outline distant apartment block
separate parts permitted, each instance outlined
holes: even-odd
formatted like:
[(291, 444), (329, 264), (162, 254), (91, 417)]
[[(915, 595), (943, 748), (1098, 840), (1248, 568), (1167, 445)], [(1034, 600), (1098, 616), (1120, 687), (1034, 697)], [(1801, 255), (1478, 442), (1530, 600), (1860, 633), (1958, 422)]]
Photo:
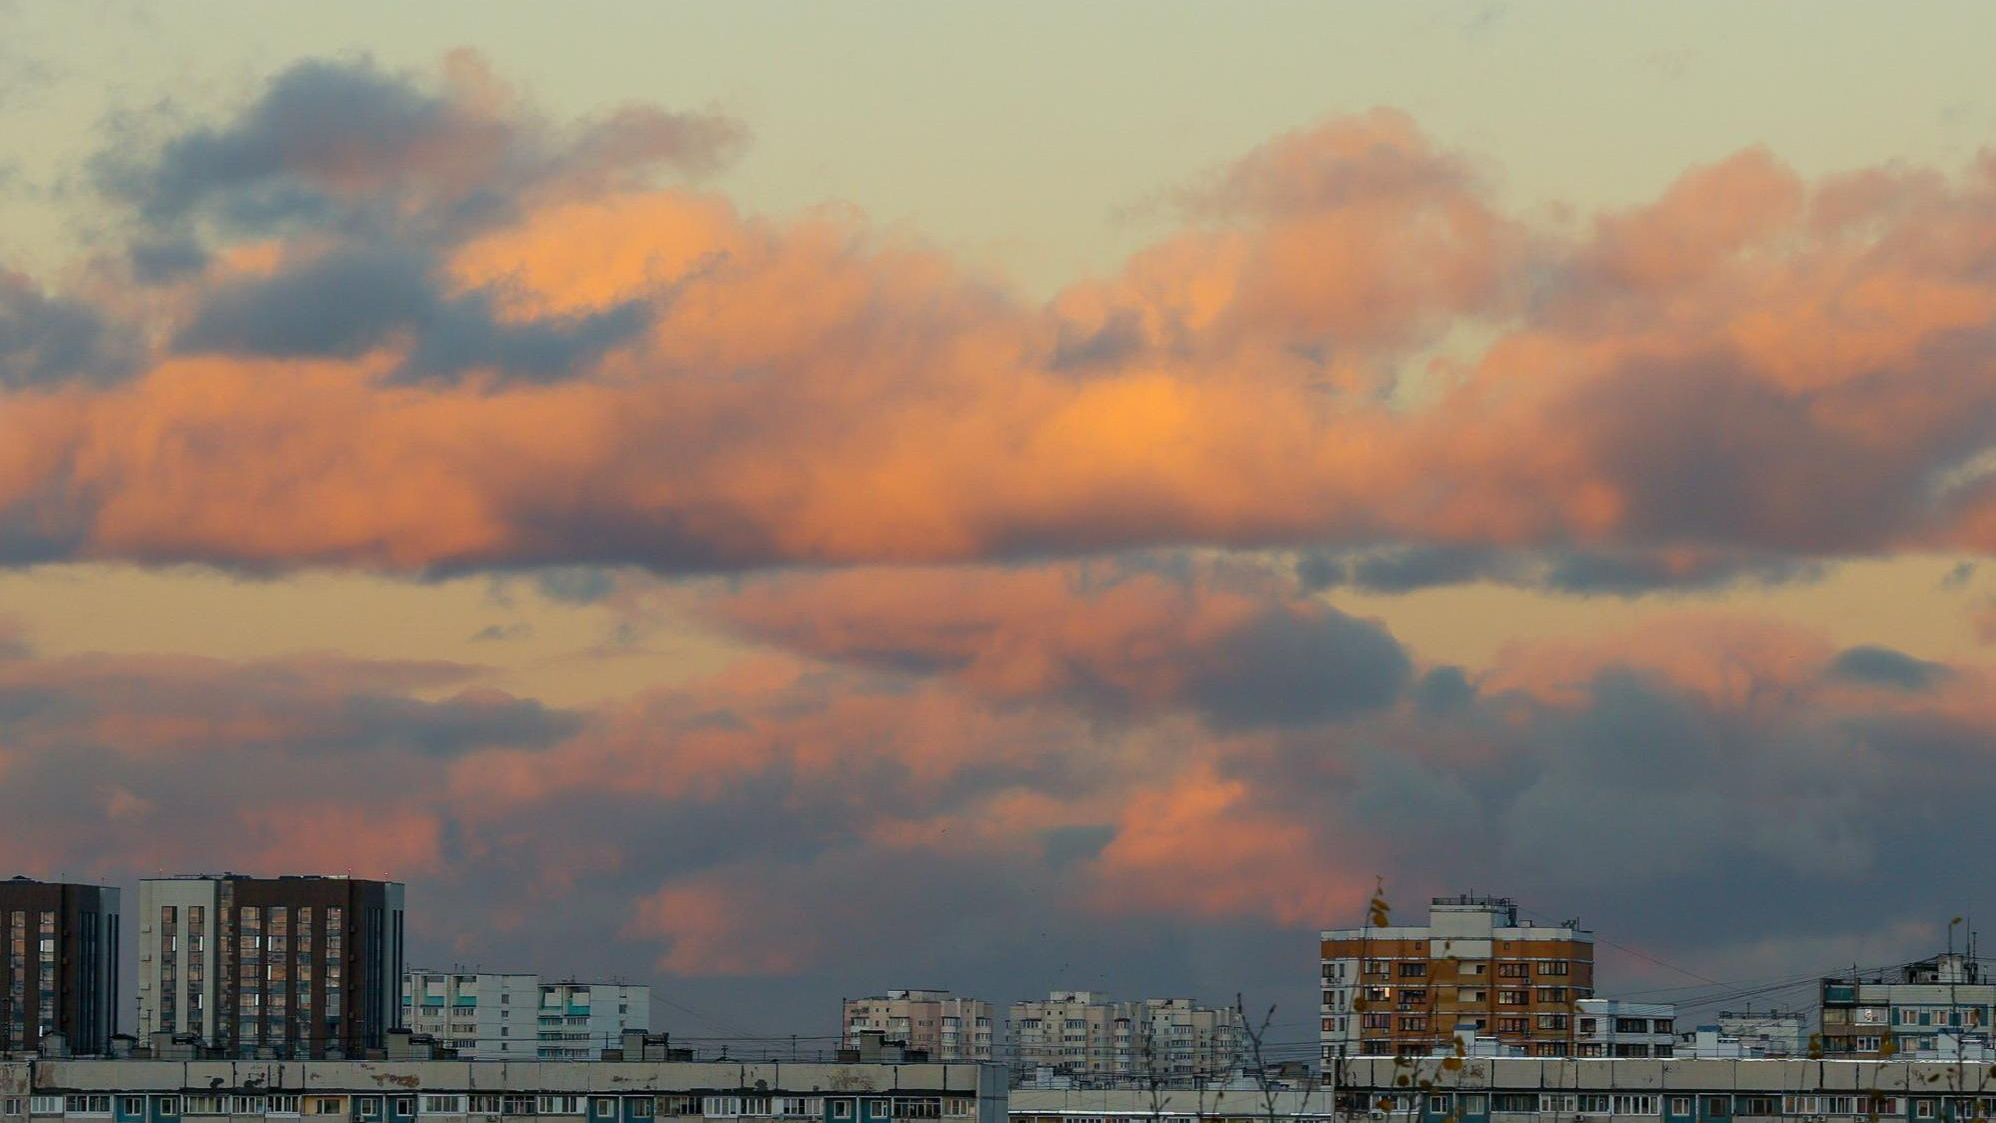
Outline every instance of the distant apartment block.
[(1573, 1056), (1578, 1002), (1594, 995), (1594, 946), (1592, 933), (1570, 925), (1520, 925), (1514, 899), (1462, 896), (1432, 899), (1428, 925), (1354, 928), (1321, 932), (1321, 1049), (1324, 1060), (1371, 1055), (1423, 1055), (1452, 1049), (1458, 1030), (1496, 1040), (1497, 1047), (1539, 1057)]
[(862, 1033), (882, 1032), (886, 1040), (905, 1044), (911, 1050), (924, 1050), (932, 1061), (989, 1061), (993, 1058), (996, 1012), (993, 1004), (979, 999), (959, 997), (946, 990), (887, 990), (886, 994), (843, 1001), (841, 1040), (846, 1048), (858, 1048)]
[(1675, 1055), (1677, 1037), (1675, 1024), (1676, 1006), (1670, 1003), (1646, 1003), (1598, 998), (1584, 998), (1576, 1001), (1574, 1055), (1585, 1058), (1668, 1058)]
[(1809, 1017), (1801, 1012), (1785, 1012), (1721, 1011), (1714, 1027), (1720, 1038), (1737, 1044), (1743, 1057), (1763, 1058), (1800, 1057), (1806, 1055)]
[(1715, 1023), (1699, 1025), (1687, 1033), (1681, 1033), (1676, 1056), (1715, 1059), (1768, 1059), (1799, 1058), (1807, 1056), (1807, 1016), (1799, 1012), (1721, 1011)]
[(1089, 991), (1053, 991), (1045, 1001), (1014, 1002), (1009, 1011), (1015, 1069), (1022, 1075), (1036, 1070), (1103, 1083), (1153, 1079), (1193, 1081), (1222, 1078), (1239, 1070), (1243, 1036), (1240, 1014), (1235, 1009), (1201, 1007), (1189, 999), (1153, 999), (1119, 1003)]
[(1981, 962), (1972, 956), (1951, 953), (1903, 966), (1893, 976), (1869, 979), (1831, 978), (1822, 980), (1820, 1014), (1823, 1051), (1830, 1056), (1877, 1056), (1883, 1051), (1904, 1054), (1941, 1052), (1959, 1046), (1988, 1048), (1991, 1040), (1990, 1012), (1996, 1005), (1996, 985), (1985, 980)]
[(469, 973), (414, 969), (404, 973), (402, 989), (402, 1025), (414, 1033), (430, 1035), (465, 1059), (531, 1060), (538, 1058), (541, 984), (536, 974)]
[(17, 877), (0, 883), (0, 947), (5, 956), (0, 971), (0, 1051), (13, 1053), (42, 1051), (45, 1039), (59, 1033), (69, 1051), (81, 1054), (106, 1054), (117, 1025), (120, 985), (120, 890), (81, 884), (48, 883)]
[(627, 1029), (649, 1031), (651, 993), (650, 986), (568, 981), (539, 984), (536, 1023), (537, 1056), (542, 1060), (598, 1060), (606, 1048), (620, 1047), (622, 1033)]
[(235, 1056), (291, 1058), (354, 1057), (384, 1047), (387, 1031), (400, 1025), (404, 888), (400, 883), (327, 876), (251, 877), (223, 873), (142, 880), (139, 895), (139, 1033), (190, 1038)]

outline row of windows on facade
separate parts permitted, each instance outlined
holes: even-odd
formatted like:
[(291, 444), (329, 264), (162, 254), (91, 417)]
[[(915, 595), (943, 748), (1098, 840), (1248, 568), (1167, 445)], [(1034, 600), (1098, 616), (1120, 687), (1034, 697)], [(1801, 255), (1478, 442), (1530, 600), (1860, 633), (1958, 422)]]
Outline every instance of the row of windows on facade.
[(134, 1119), (163, 1116), (318, 1115), (381, 1119), (385, 1110), (397, 1117), (485, 1115), (526, 1116), (582, 1116), (598, 1119), (625, 1119), (664, 1116), (821, 1118), (852, 1119), (858, 1111), (871, 1119), (929, 1119), (969, 1117), (975, 1113), (975, 1100), (967, 1097), (681, 1096), (587, 1096), (571, 1094), (464, 1094), (438, 1093), (395, 1097), (374, 1096), (209, 1094), (144, 1096), (104, 1094), (47, 1095), (0, 1099), (0, 1115), (31, 1116), (112, 1117), (114, 1101), (118, 1118)]
[[(1447, 991), (1454, 990), (1452, 1001), (1458, 1003), (1485, 1004), (1489, 992), (1484, 989), (1375, 986), (1364, 987), (1363, 999), (1367, 1004), (1392, 1003), (1403, 1009), (1425, 1006), (1433, 998), (1443, 1001)], [(1498, 1005), (1525, 1005), (1568, 1002), (1572, 998), (1592, 997), (1591, 989), (1560, 986), (1540, 986), (1535, 988), (1501, 989), (1496, 991)], [(1348, 991), (1341, 989), (1323, 990), (1324, 1009), (1341, 1010), (1345, 1008)], [(1355, 1008), (1358, 1000), (1352, 999)]]
[(1499, 1093), (1426, 1093), (1390, 1092), (1368, 1097), (1370, 1106), (1386, 1112), (1409, 1112), (1424, 1108), (1427, 1115), (1461, 1118), (1495, 1113), (1561, 1116), (1658, 1116), (1692, 1118), (1695, 1112), (1708, 1119), (1759, 1116), (1904, 1118), (1927, 1119), (1977, 1120), (1996, 1115), (1996, 1097), (1912, 1097), (1870, 1094), (1689, 1094), (1537, 1092)]
[[(1572, 961), (1565, 959), (1507, 961), (1496, 963), (1496, 977), (1503, 978), (1559, 977), (1569, 975)], [(1368, 959), (1362, 962), (1362, 975), (1368, 978), (1423, 978), (1428, 976), (1432, 960), (1422, 959), (1400, 960)], [(1338, 980), (1350, 977), (1347, 971), (1349, 960), (1334, 960), (1323, 964), (1324, 979)], [(1459, 971), (1474, 975), (1484, 975), (1488, 960), (1460, 960)]]

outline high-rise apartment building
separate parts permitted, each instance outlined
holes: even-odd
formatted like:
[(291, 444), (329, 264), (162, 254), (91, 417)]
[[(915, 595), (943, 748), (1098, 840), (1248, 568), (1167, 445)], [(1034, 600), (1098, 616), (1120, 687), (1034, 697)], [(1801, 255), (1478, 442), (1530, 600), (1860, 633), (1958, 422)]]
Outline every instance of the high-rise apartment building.
[(1973, 956), (1950, 953), (1903, 966), (1892, 975), (1863, 980), (1853, 977), (1824, 979), (1821, 983), (1820, 1016), (1823, 1052), (1831, 1056), (1932, 1053), (1960, 1045), (1988, 1047), (1991, 1042), (1991, 1011), (1996, 1008), (1996, 986), (1983, 977), (1982, 962)]
[(1154, 999), (1118, 1003), (1089, 991), (1053, 991), (1045, 1001), (1013, 1003), (1009, 1010), (1015, 1070), (1021, 1075), (1043, 1068), (1059, 1075), (1102, 1084), (1144, 1080), (1191, 1081), (1222, 1078), (1239, 1067), (1243, 1036), (1238, 1010), (1202, 1007), (1187, 999)]
[(1569, 924), (1542, 927), (1518, 923), (1516, 902), (1508, 898), (1465, 897), (1434, 898), (1426, 926), (1378, 926), (1321, 932), (1321, 1049), (1325, 1060), (1364, 1055), (1425, 1054), (1450, 1049), (1459, 1028), (1534, 1056), (1572, 1056), (1577, 1000), (1594, 996), (1593, 934)]
[(650, 1031), (650, 986), (566, 981), (540, 984), (537, 1018), (537, 1055), (540, 1060), (599, 1060), (604, 1049), (619, 1047), (625, 1029)]
[(48, 883), (18, 877), (0, 883), (0, 980), (0, 1052), (40, 1052), (45, 1037), (60, 1033), (73, 1054), (107, 1053), (116, 1030), (120, 985), (120, 891), (115, 888), (76, 884)]
[(402, 993), (403, 1025), (416, 1033), (428, 1034), (456, 1050), (460, 1059), (536, 1059), (539, 1048), (540, 979), (534, 974), (469, 973), (414, 969), (405, 972)]
[(886, 1040), (904, 1043), (910, 1049), (925, 1050), (933, 1061), (992, 1060), (994, 1045), (995, 1007), (987, 1001), (955, 996), (947, 990), (887, 990), (884, 995), (844, 1000), (842, 1015), (842, 1043), (849, 1048), (857, 1047), (861, 1033), (881, 1032)]
[(387, 1031), (400, 1025), (404, 888), (401, 883), (328, 876), (249, 877), (225, 873), (142, 880), (139, 897), (140, 1032), (191, 1036), (234, 1055), (293, 1057), (359, 1056), (384, 1046)]

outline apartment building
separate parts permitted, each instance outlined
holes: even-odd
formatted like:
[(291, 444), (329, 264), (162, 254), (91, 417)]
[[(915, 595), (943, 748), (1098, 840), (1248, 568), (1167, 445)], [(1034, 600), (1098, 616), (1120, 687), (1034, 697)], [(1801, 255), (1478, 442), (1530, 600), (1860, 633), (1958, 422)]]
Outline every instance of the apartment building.
[(251, 877), (225, 873), (141, 880), (139, 896), (139, 1032), (194, 1038), (207, 1046), (243, 1057), (357, 1057), (384, 1046), (386, 1032), (400, 1025), (404, 888), (401, 883), (328, 876)]
[(1264, 1091), (1257, 1087), (1169, 1090), (1013, 1090), (1008, 1101), (1012, 1123), (1425, 1123), (1915, 1123), (1974, 1123), (1996, 1117), (1996, 1089), (1987, 1074), (1987, 1062), (1879, 1061), (1816, 1062), (1807, 1059), (1629, 1060), (1576, 1061), (1569, 1059), (1510, 1057), (1482, 1058), (1449, 1067), (1450, 1058), (1354, 1057), (1337, 1066), (1344, 1079), (1334, 1087)]
[(1749, 1011), (1721, 1011), (1713, 1028), (1720, 1039), (1736, 1045), (1741, 1056), (1769, 1058), (1778, 1057), (1798, 1057), (1806, 1055), (1809, 1017), (1800, 1011), (1789, 1012), (1775, 1011), (1759, 1012)]
[(1970, 955), (1950, 953), (1900, 967), (1893, 975), (1864, 980), (1854, 977), (1822, 979), (1820, 1017), (1823, 1051), (1830, 1056), (1930, 1053), (1965, 1047), (1989, 1047), (1991, 1040), (1991, 1012), (1996, 1006), (1996, 986), (1984, 978), (1981, 961)]
[(1426, 926), (1378, 926), (1322, 931), (1320, 942), (1322, 994), (1320, 1041), (1324, 1060), (1367, 1055), (1422, 1055), (1452, 1048), (1458, 1029), (1496, 1040), (1499, 1047), (1541, 1057), (1572, 1056), (1577, 1002), (1594, 995), (1594, 935), (1569, 923), (1541, 926), (1519, 923), (1516, 902), (1509, 898), (1458, 896), (1433, 898)]
[(513, 1117), (529, 1123), (652, 1123), (659, 1119), (763, 1120), (782, 1123), (1005, 1123), (1006, 1091), (1002, 1068), (967, 1064), (794, 1064), (606, 1062), (560, 1065), (421, 1059), (279, 1062), (123, 1060), (0, 1062), (0, 1123), (190, 1123), (297, 1123), (301, 1118), (333, 1123), (494, 1123)]
[(1009, 1010), (1014, 1069), (1020, 1075), (1040, 1070), (1090, 1083), (1107, 1084), (1132, 1080), (1214, 1080), (1239, 1069), (1243, 1036), (1239, 1013), (1232, 1009), (1203, 1007), (1186, 998), (1117, 1002), (1090, 991), (1052, 991), (1047, 1000), (1013, 1003)]
[(411, 969), (402, 976), (402, 1025), (415, 1033), (429, 1035), (467, 1059), (533, 1059), (538, 1056), (541, 983), (537, 974), (443, 972), (432, 969)]
[(59, 1034), (71, 1053), (108, 1053), (111, 1036), (116, 1033), (120, 991), (120, 892), (117, 888), (65, 883), (48, 883), (17, 876), (0, 884), (0, 994), (0, 1053), (36, 1052), (44, 1048), (44, 1038)]
[(1675, 1054), (1677, 1039), (1675, 1023), (1676, 1007), (1670, 1003), (1646, 1003), (1598, 998), (1584, 998), (1576, 1001), (1574, 1055), (1585, 1058), (1668, 1058)]
[(543, 1060), (581, 1061), (599, 1059), (605, 1049), (619, 1047), (624, 1030), (650, 1030), (651, 987), (616, 983), (587, 983), (572, 981), (539, 984), (536, 1024), (537, 1056)]
[(1139, 1072), (1148, 1067), (1173, 1081), (1218, 1080), (1241, 1070), (1246, 1036), (1240, 1011), (1230, 1007), (1200, 1007), (1190, 998), (1144, 999), (1140, 1007)]
[(905, 989), (887, 991), (882, 995), (843, 1000), (841, 1040), (846, 1048), (858, 1048), (861, 1033), (880, 1032), (890, 1041), (902, 1042), (909, 1049), (925, 1051), (935, 1061), (990, 1061), (994, 1053), (995, 1006), (984, 1000), (956, 996), (946, 990)]

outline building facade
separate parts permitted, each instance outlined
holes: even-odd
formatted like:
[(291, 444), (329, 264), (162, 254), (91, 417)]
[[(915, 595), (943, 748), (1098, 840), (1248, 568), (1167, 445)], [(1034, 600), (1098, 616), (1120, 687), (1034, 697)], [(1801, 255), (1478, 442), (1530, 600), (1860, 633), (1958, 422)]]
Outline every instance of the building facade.
[(1004, 1071), (993, 1066), (925, 1064), (791, 1064), (600, 1062), (561, 1065), (440, 1060), (261, 1062), (135, 1060), (0, 1062), (0, 1123), (203, 1123), (259, 1123), (307, 1119), (330, 1123), (493, 1123), (510, 1118), (571, 1123), (654, 1123), (657, 1119), (765, 1119), (805, 1123), (1006, 1123)]
[(1645, 1003), (1599, 998), (1586, 998), (1576, 1001), (1574, 1056), (1586, 1058), (1668, 1058), (1675, 1054), (1678, 1039), (1675, 1024), (1676, 1006), (1669, 1003)]
[(1594, 995), (1594, 949), (1592, 933), (1570, 925), (1539, 926), (1518, 923), (1516, 902), (1508, 898), (1464, 897), (1434, 898), (1426, 926), (1379, 926), (1322, 931), (1320, 947), (1322, 994), (1320, 1042), (1323, 1058), (1375, 1055), (1420, 1055), (1451, 1048), (1460, 1029), (1534, 1056), (1571, 1056), (1573, 1051), (1577, 1001)]
[(139, 897), (140, 1034), (195, 1038), (207, 1046), (240, 1056), (319, 1057), (357, 1056), (384, 1047), (387, 1031), (400, 1025), (404, 894), (401, 883), (323, 876), (259, 878), (222, 873), (142, 880)]
[(1090, 991), (1053, 991), (1046, 1000), (1011, 1004), (1009, 1015), (1015, 1073), (1021, 1079), (1040, 1073), (1096, 1084), (1217, 1080), (1239, 1069), (1244, 1035), (1238, 1010), (1204, 1007), (1187, 998), (1116, 1002)]
[(106, 1053), (116, 1031), (120, 995), (121, 935), (120, 890), (108, 887), (44, 882), (18, 877), (0, 883), (0, 1006), (0, 1053), (36, 1052), (45, 1048), (43, 1039), (59, 1033), (67, 1050), (80, 1054)]
[(887, 990), (884, 995), (843, 1000), (841, 1039), (846, 1048), (857, 1048), (862, 1033), (879, 1032), (909, 1048), (923, 1050), (936, 1061), (990, 1061), (994, 1056), (996, 1011), (992, 1003), (978, 999), (955, 996), (947, 990)]
[(1893, 977), (1823, 979), (1821, 985), (1820, 1021), (1823, 1053), (1832, 1056), (1870, 1056), (1925, 1053), (1990, 1047), (1992, 1009), (1996, 1009), (1996, 985), (1984, 980), (1980, 961), (1971, 956), (1950, 953), (1904, 966)]
[[(1721, 1011), (1711, 1029), (1716, 1036), (1716, 1044), (1723, 1048), (1736, 1049), (1739, 1056), (1766, 1058), (1806, 1056), (1809, 1018), (1801, 1012), (1750, 1011)], [(1701, 1026), (1700, 1033), (1709, 1027)]]
[(650, 1030), (650, 986), (567, 981), (540, 984), (536, 1020), (537, 1056), (543, 1060), (581, 1061), (600, 1058), (604, 1050), (617, 1047), (625, 1030)]
[(1433, 1057), (1411, 1064), (1408, 1058), (1354, 1057), (1339, 1062), (1340, 1082), (1305, 1091), (1236, 1085), (1221, 1089), (1173, 1090), (1157, 1095), (1138, 1090), (1013, 1090), (1008, 1104), (1013, 1123), (1593, 1123), (1969, 1123), (1996, 1117), (1996, 1081), (1980, 1063), (1813, 1061), (1804, 1058), (1715, 1060), (1607, 1060)]
[(401, 1000), (403, 1014), (402, 1025), (415, 1033), (426, 1034), (457, 1051), (459, 1057), (469, 1059), (531, 1060), (538, 1056), (541, 983), (537, 974), (466, 973), (413, 969), (404, 973)]

